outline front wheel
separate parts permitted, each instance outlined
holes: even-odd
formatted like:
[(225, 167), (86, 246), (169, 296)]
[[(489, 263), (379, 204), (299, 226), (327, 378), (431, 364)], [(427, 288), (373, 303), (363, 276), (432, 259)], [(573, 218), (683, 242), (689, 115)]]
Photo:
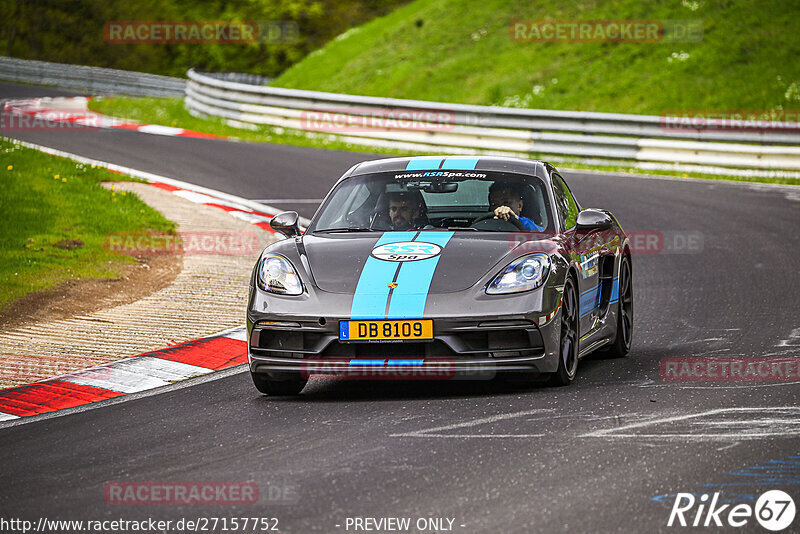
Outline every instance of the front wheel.
[(255, 373), (251, 372), (252, 379), (257, 390), (263, 394), (278, 396), (287, 396), (298, 395), (305, 386), (307, 382), (308, 378), (303, 378), (297, 373), (289, 373), (279, 378), (275, 378), (263, 373)]
[(561, 327), (559, 353), (559, 362), (557, 371), (551, 376), (550, 383), (555, 386), (562, 386), (570, 384), (576, 375), (578, 363), (578, 303), (575, 285), (571, 277), (568, 277), (565, 282), (561, 307)]

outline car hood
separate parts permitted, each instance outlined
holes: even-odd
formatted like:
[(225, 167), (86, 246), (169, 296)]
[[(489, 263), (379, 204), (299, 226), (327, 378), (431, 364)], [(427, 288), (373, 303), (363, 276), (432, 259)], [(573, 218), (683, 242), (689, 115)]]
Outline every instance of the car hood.
[[(314, 280), (318, 288), (326, 292), (353, 293), (382, 293), (387, 285), (393, 282), (404, 285), (404, 292), (431, 294), (457, 292), (471, 287), (488, 275), (492, 274), (523, 253), (536, 250), (547, 251), (553, 248), (552, 240), (523, 241), (518, 234), (482, 232), (437, 232), (410, 232), (388, 232), (381, 234), (348, 234), (304, 235), (302, 242)], [(427, 259), (415, 261), (385, 261), (370, 255), (377, 246), (386, 243), (409, 242), (432, 243), (441, 247), (439, 254)]]

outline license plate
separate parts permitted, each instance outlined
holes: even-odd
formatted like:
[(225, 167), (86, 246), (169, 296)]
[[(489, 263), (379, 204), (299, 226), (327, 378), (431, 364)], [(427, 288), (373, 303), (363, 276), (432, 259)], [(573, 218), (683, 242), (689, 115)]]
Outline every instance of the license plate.
[(374, 321), (340, 321), (340, 330), (339, 337), (340, 341), (356, 342), (361, 341), (424, 341), (433, 339), (433, 320), (376, 320)]

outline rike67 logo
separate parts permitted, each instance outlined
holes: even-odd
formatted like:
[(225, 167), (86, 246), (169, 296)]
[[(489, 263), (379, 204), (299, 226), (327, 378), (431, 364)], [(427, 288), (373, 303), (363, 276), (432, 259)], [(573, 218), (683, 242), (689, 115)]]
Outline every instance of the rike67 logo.
[(749, 504), (718, 504), (720, 493), (704, 494), (699, 497), (690, 493), (677, 493), (667, 524), (668, 526), (717, 527), (742, 527), (749, 524), (753, 518), (764, 528), (771, 531), (782, 531), (791, 525), (795, 517), (796, 511), (795, 504), (791, 496), (780, 490), (771, 490), (760, 495), (753, 506)]

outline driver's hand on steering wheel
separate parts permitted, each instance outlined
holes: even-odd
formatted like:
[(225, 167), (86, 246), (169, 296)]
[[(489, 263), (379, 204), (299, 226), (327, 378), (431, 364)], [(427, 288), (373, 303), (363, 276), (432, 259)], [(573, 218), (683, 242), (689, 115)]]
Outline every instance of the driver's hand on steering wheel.
[(500, 219), (508, 221), (512, 216), (518, 219), (517, 215), (510, 207), (506, 206), (500, 206), (494, 210), (494, 219)]

